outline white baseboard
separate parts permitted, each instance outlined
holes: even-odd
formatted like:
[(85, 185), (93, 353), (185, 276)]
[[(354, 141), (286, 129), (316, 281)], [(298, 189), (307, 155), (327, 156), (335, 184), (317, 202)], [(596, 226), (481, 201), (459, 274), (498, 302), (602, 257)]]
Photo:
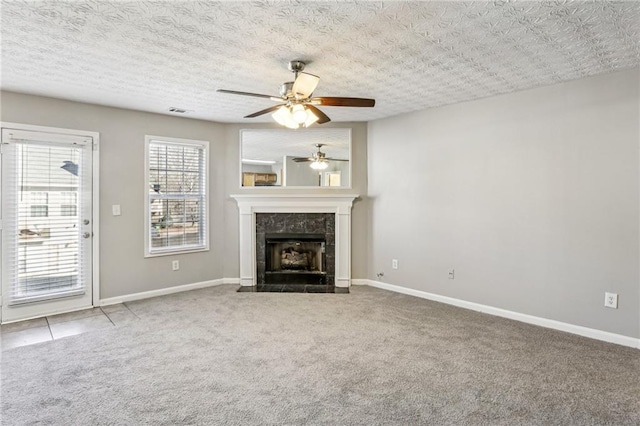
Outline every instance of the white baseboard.
[(113, 297), (100, 300), (100, 306), (106, 306), (126, 302), (144, 299), (171, 294), (198, 289), (210, 287), (225, 284), (239, 284), (239, 279), (235, 278), (224, 278), (220, 279), (212, 280), (189, 284), (142, 292), (120, 296)]
[(351, 280), (353, 285), (366, 285), (408, 295), (443, 303), (480, 312), (510, 319), (547, 328), (553, 329), (607, 342), (640, 349), (640, 339), (562, 322), (520, 313), (449, 297), (372, 280), (364, 279)]

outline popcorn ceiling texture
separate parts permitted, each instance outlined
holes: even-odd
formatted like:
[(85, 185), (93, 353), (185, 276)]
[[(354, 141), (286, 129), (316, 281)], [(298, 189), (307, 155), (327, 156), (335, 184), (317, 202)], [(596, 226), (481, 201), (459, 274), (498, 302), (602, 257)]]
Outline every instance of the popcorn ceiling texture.
[[(244, 122), (243, 116), (271, 105), (269, 100), (215, 93), (220, 88), (277, 95), (279, 85), (293, 77), (285, 68), (290, 59), (308, 60), (307, 71), (322, 77), (316, 95), (370, 97), (377, 99), (376, 108), (324, 108), (333, 121), (370, 120), (427, 108), (501, 94), (634, 67), (640, 64), (640, 2), (500, 2), (315, 2), (103, 1), (50, 1), (10, 0), (2, 2), (2, 89), (120, 107), (166, 113), (170, 106), (193, 111), (185, 116), (224, 122)], [(271, 120), (268, 115), (252, 121)]]

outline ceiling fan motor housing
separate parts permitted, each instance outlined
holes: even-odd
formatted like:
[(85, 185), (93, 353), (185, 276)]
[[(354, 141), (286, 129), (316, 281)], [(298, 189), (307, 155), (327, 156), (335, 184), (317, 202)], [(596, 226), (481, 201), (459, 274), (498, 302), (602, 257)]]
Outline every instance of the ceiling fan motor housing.
[(293, 97), (292, 90), (294, 82), (284, 82), (280, 87), (280, 91), (279, 89), (280, 96), (286, 99), (291, 99), (289, 98)]
[(292, 60), (294, 61), (290, 61), (288, 65), (288, 69), (292, 72), (297, 74), (298, 73), (304, 70), (306, 63), (302, 61), (298, 60)]

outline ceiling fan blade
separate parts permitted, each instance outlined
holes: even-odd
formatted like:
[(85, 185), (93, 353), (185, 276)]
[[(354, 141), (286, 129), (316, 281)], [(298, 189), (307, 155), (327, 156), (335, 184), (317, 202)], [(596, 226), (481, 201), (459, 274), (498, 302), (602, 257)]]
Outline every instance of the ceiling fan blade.
[(319, 77), (308, 73), (300, 72), (297, 77), (294, 83), (292, 88), (292, 92), (297, 99), (305, 99), (311, 96), (313, 92), (317, 86), (320, 79)]
[(318, 118), (317, 124), (321, 124), (326, 123), (332, 120), (324, 113), (319, 109), (313, 105), (310, 104), (306, 104), (306, 107), (312, 111)]
[(259, 111), (249, 115), (248, 115), (243, 118), (253, 118), (275, 111), (285, 104), (279, 104)]
[(314, 158), (296, 157), (292, 159), (295, 162), (307, 162), (316, 160)]
[(218, 89), (217, 92), (229, 94), (256, 97), (269, 99), (275, 101), (281, 101), (285, 100), (280, 97), (268, 95), (245, 92), (237, 91), (222, 89)]
[(329, 106), (357, 107), (375, 107), (375, 99), (360, 98), (340, 97), (317, 97), (311, 99), (310, 102), (316, 105)]
[(344, 159), (328, 158), (324, 158), (325, 160), (330, 161), (349, 161), (348, 159)]

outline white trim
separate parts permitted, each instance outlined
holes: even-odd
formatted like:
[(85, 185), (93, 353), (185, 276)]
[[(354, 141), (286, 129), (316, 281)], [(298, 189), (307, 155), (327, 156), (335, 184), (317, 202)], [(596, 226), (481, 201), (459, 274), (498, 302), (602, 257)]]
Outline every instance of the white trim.
[(198, 247), (200, 248), (188, 249), (174, 249), (166, 250), (155, 252), (151, 254), (147, 254), (143, 257), (148, 258), (152, 258), (164, 256), (180, 255), (185, 254), (195, 253), (202, 252), (206, 252), (210, 250), (209, 248), (204, 248)]
[(95, 139), (99, 139), (99, 133), (94, 131), (88, 131), (80, 129), (70, 129), (36, 125), (24, 124), (12, 122), (0, 122), (0, 126), (4, 129), (13, 129), (21, 131), (29, 131), (46, 133), (50, 133), (58, 135), (74, 135), (89, 136)]
[(443, 303), (488, 314), (514, 320), (547, 328), (570, 333), (598, 340), (630, 347), (640, 349), (640, 339), (604, 331), (571, 324), (506, 310), (499, 308), (426, 292), (373, 280), (363, 279), (352, 280), (352, 284), (365, 285)]
[(360, 196), (356, 194), (342, 193), (326, 193), (309, 195), (305, 194), (280, 193), (278, 194), (255, 193), (253, 194), (233, 194), (229, 196), (233, 198), (241, 200), (262, 199), (269, 199), (288, 198), (292, 199), (305, 198), (311, 199), (326, 198), (342, 198), (347, 199), (351, 198), (354, 199)]
[(100, 306), (104, 306), (145, 299), (193, 290), (211, 287), (226, 284), (238, 284), (238, 279), (231, 279), (223, 278), (221, 279), (210, 280), (189, 284), (176, 286), (154, 290), (148, 291), (113, 297), (100, 300)]
[(100, 182), (99, 178), (100, 174), (99, 166), (100, 162), (99, 156), (100, 150), (100, 146), (99, 133), (95, 132), (95, 136), (93, 136), (92, 171), (92, 261), (92, 280), (93, 284), (92, 291), (92, 306), (98, 306), (100, 299), (100, 264), (99, 259), (100, 249), (100, 235), (99, 231), (100, 227), (100, 191)]

